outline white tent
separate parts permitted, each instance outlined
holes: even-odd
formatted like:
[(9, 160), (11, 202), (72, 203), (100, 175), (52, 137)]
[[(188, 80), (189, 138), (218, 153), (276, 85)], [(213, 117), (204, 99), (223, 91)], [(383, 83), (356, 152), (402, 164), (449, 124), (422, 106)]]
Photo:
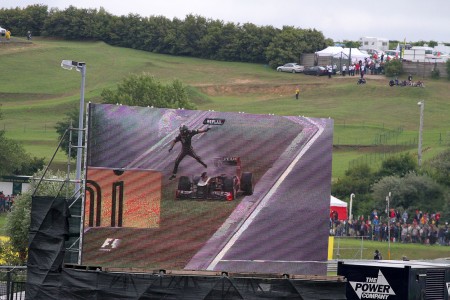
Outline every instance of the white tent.
[(347, 212), (347, 203), (333, 196), (330, 196), (330, 211), (334, 211), (333, 210), (338, 212), (338, 216), (339, 220), (346, 220), (347, 218), (348, 213)]
[(319, 56), (332, 56), (339, 55), (343, 50), (343, 48), (341, 47), (336, 47), (330, 46), (320, 51), (314, 52)]
[[(358, 48), (344, 48), (343, 50), (343, 54), (348, 58), (351, 54), (352, 61), (356, 61), (363, 60), (366, 58), (370, 58), (370, 55), (364, 53), (359, 50)], [(350, 49), (351, 49), (351, 53), (350, 54)]]
[[(351, 54), (352, 61), (355, 61), (364, 60), (364, 58), (370, 58), (370, 55), (366, 54), (362, 52), (357, 48), (351, 48), (333, 47), (331, 46), (320, 51), (314, 52), (319, 56), (332, 56), (336, 58), (338, 58), (342, 57), (343, 59), (347, 59)], [(350, 54), (350, 49), (351, 49), (351, 53)]]

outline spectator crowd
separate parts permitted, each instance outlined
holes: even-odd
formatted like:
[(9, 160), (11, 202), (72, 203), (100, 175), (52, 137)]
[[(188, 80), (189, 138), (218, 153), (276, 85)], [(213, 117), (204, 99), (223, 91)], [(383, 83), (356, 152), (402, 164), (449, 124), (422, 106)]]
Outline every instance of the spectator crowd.
[(4, 191), (0, 191), (0, 213), (3, 212), (11, 211), (11, 209), (14, 203), (14, 196), (12, 195), (6, 195), (2, 192)]
[(430, 213), (417, 210), (411, 215), (406, 210), (402, 212), (397, 209), (390, 209), (389, 213), (381, 216), (375, 208), (367, 218), (362, 215), (353, 220), (348, 220), (340, 221), (336, 212), (330, 212), (330, 235), (343, 236), (361, 237), (365, 239), (383, 242), (390, 241), (394, 243), (416, 243), (434, 245), (450, 246), (450, 234), (448, 222), (442, 222), (440, 212)]

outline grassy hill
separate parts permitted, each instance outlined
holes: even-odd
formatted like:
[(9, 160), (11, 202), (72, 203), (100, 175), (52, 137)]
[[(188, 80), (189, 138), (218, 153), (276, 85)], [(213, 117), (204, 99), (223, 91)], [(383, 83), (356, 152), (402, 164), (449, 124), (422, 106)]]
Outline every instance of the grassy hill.
[[(450, 82), (445, 80), (425, 82), (427, 88), (397, 87), (388, 87), (388, 79), (383, 76), (369, 76), (367, 85), (356, 85), (356, 77), (335, 77), (331, 79), (300, 74), (279, 73), (261, 64), (222, 62), (183, 57), (177, 57), (109, 46), (101, 42), (74, 42), (44, 39), (34, 39), (31, 44), (21, 43), (0, 44), (0, 100), (4, 117), (0, 122), (0, 128), (4, 129), (8, 137), (21, 142), (32, 155), (50, 159), (59, 143), (53, 126), (64, 118), (64, 113), (79, 106), (81, 75), (75, 71), (67, 71), (60, 67), (61, 60), (66, 59), (87, 62), (85, 102), (101, 102), (100, 93), (105, 88), (115, 88), (118, 82), (131, 73), (148, 73), (155, 76), (163, 83), (178, 79), (189, 86), (198, 108), (203, 110), (236, 111), (256, 114), (301, 115), (313, 117), (329, 117), (335, 120), (333, 163), (333, 178), (341, 177), (351, 162), (358, 160), (376, 164), (387, 154), (400, 149), (416, 153), (419, 122), (419, 108), (416, 102), (426, 99), (423, 141), (423, 160), (428, 159), (446, 147), (450, 140), (448, 99)], [(66, 169), (67, 159), (63, 152), (59, 152), (52, 167)], [(295, 100), (294, 94), (296, 86), (301, 87), (300, 100)]]

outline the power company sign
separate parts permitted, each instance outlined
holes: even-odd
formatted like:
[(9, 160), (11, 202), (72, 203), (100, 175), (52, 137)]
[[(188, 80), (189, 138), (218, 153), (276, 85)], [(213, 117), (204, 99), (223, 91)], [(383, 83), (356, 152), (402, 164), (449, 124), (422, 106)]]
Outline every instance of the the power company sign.
[(358, 261), (339, 261), (338, 266), (337, 275), (346, 277), (346, 297), (350, 300), (373, 299), (397, 300), (412, 299), (450, 300), (450, 265), (445, 263), (418, 261), (404, 261), (386, 260), (382, 261), (360, 260)]
[(343, 275), (347, 279), (346, 290), (347, 299), (352, 300), (372, 299), (395, 300), (401, 300), (408, 299), (408, 292), (409, 268), (397, 267), (385, 267), (369, 263), (367, 265), (357, 264), (358, 265), (347, 264), (343, 264), (338, 267), (338, 275)]
[(386, 279), (380, 269), (377, 277), (366, 277), (364, 281), (348, 281), (349, 284), (353, 289), (355, 293), (359, 299), (389, 299), (390, 295), (394, 296), (396, 295), (392, 287)]

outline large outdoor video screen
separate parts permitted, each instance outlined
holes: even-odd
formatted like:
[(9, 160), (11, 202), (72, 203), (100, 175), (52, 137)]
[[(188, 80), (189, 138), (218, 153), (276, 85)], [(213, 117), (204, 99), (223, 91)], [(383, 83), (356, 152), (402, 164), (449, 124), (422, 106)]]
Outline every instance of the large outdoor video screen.
[(292, 116), (259, 115), (240, 113), (165, 109), (101, 104), (89, 104), (87, 125), (86, 178), (81, 264), (118, 268), (205, 270), (236, 272), (306, 274), (326, 274), (330, 194), (333, 120)]

